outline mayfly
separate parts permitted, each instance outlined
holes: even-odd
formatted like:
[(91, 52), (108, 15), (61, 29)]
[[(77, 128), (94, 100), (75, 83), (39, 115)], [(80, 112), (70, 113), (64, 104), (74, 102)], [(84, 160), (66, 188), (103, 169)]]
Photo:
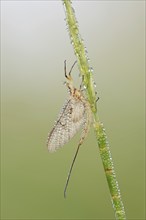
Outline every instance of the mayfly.
[(69, 97), (65, 103), (54, 126), (52, 130), (49, 134), (48, 136), (47, 145), (49, 152), (53, 152), (64, 145), (66, 143), (77, 133), (80, 128), (82, 128), (82, 131), (78, 146), (71, 165), (67, 178), (66, 184), (64, 190), (64, 197), (66, 197), (66, 192), (69, 181), (74, 163), (78, 153), (79, 149), (88, 133), (91, 123), (91, 111), (89, 102), (88, 102), (83, 93), (83, 92), (80, 85), (80, 89), (75, 88), (73, 85), (73, 80), (71, 76), (71, 72), (76, 62), (73, 64), (68, 74), (67, 75), (66, 68), (66, 61), (64, 61), (64, 69), (66, 80), (67, 78), (66, 83), (65, 83), (69, 91)]

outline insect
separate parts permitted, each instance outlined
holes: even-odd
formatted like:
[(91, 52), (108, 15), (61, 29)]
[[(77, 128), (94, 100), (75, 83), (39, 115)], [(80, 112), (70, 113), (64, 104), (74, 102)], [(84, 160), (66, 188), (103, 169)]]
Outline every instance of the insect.
[(47, 145), (49, 152), (53, 152), (64, 145), (66, 143), (78, 132), (81, 127), (82, 131), (80, 139), (78, 144), (77, 149), (72, 162), (71, 165), (67, 178), (64, 190), (64, 197), (66, 197), (66, 192), (69, 181), (71, 174), (79, 149), (88, 133), (92, 121), (90, 104), (89, 103), (85, 97), (82, 90), (80, 85), (80, 89), (75, 88), (73, 85), (73, 80), (71, 76), (71, 71), (76, 63), (75, 61), (67, 75), (66, 70), (66, 61), (64, 61), (64, 70), (66, 79), (66, 83), (65, 83), (68, 89), (69, 93), (69, 97), (66, 101), (52, 130), (49, 134), (48, 137), (47, 141)]

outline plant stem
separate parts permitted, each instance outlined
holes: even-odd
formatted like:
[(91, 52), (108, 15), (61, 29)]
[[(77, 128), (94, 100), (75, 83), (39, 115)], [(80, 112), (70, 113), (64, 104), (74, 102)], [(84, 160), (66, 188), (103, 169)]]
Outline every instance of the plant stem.
[(96, 98), (96, 93), (95, 93), (93, 77), (92, 78), (93, 71), (89, 64), (88, 59), (87, 53), (83, 43), (83, 41), (79, 32), (79, 30), (75, 16), (75, 13), (70, 0), (63, 0), (63, 1), (65, 8), (66, 16), (66, 20), (68, 27), (72, 46), (73, 45), (75, 56), (76, 54), (79, 69), (81, 74), (83, 77), (83, 83), (86, 88), (86, 92), (88, 100), (89, 101), (94, 118), (94, 128), (98, 144), (99, 150), (103, 165), (110, 192), (112, 202), (115, 213), (115, 218), (121, 220), (126, 219), (123, 202), (122, 201), (120, 191), (116, 177), (113, 164), (112, 158), (109, 147), (106, 134), (103, 125), (100, 121), (97, 113)]

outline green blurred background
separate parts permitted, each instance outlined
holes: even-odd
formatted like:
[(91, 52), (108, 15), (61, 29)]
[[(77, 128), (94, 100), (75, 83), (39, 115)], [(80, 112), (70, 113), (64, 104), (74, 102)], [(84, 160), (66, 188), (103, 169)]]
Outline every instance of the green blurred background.
[[(61, 1), (1, 1), (1, 46), (2, 52), (1, 56), (2, 102), (1, 110), (2, 115), (1, 144), (1, 219), (72, 219), (115, 219), (110, 199), (109, 191), (105, 177), (93, 129), (91, 129), (90, 133), (79, 153), (72, 175), (68, 190), (67, 200), (63, 198), (63, 191), (68, 171), (79, 140), (80, 133), (61, 149), (53, 154), (49, 154), (46, 147), (47, 134), (51, 129), (58, 114), (68, 94), (64, 85), (64, 76), (63, 63), (66, 58), (69, 70), (75, 59), (64, 19), (65, 15)], [(145, 20), (144, 1), (73, 1), (81, 33), (88, 51), (91, 65), (94, 69), (94, 78), (96, 82), (98, 95), (100, 99), (98, 103), (98, 109), (100, 117), (106, 128), (119, 184), (128, 219), (145, 219), (144, 195), (145, 191), (144, 178), (145, 174), (144, 125), (144, 61), (144, 38)], [(80, 84), (77, 67), (74, 68), (73, 75), (78, 86)]]

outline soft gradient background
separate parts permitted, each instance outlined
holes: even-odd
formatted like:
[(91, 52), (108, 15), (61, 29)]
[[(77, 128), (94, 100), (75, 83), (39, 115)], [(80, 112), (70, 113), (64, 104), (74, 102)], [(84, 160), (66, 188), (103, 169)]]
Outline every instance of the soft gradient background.
[[(1, 219), (8, 219), (72, 219), (114, 219), (114, 214), (111, 203), (109, 192), (93, 130), (93, 128), (80, 151), (74, 168), (69, 186), (67, 199), (63, 199), (63, 191), (69, 167), (76, 149), (79, 138), (79, 134), (61, 149), (53, 154), (49, 154), (46, 147), (47, 134), (52, 128), (54, 122), (68, 94), (64, 85), (64, 76), (63, 61), (67, 59), (68, 70), (76, 58), (75, 58), (66, 27), (64, 10), (61, 1), (1, 1), (1, 43), (2, 55), (1, 60), (2, 98), (1, 161)], [(144, 31), (145, 27), (144, 20), (145, 16), (144, 1), (73, 1), (81, 33), (88, 51), (91, 65), (94, 69), (94, 78), (96, 82), (99, 98), (98, 107), (99, 115), (106, 128), (119, 184), (128, 219), (145, 219), (144, 210), (145, 185), (144, 180), (145, 173), (144, 152), (144, 75)], [(78, 71), (76, 67), (72, 73), (79, 86)]]

